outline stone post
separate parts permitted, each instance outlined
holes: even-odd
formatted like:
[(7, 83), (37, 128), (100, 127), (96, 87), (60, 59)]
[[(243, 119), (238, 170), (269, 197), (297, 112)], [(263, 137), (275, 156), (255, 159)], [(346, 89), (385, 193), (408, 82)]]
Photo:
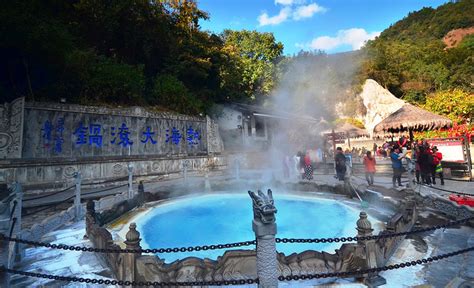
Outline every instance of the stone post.
[[(375, 240), (358, 240), (358, 244), (361, 248), (360, 250), (365, 252), (363, 256), (366, 262), (366, 269), (377, 268), (377, 263), (376, 246)], [(372, 236), (373, 229), (372, 229), (370, 221), (367, 218), (367, 214), (364, 212), (360, 212), (360, 217), (357, 223), (357, 228), (356, 228), (358, 232), (357, 237), (363, 237)], [(386, 280), (377, 273), (370, 273), (364, 276), (364, 283), (370, 287), (377, 287), (386, 284)]]
[[(123, 256), (122, 267), (121, 272), (122, 270), (122, 281), (136, 281), (136, 259), (141, 256), (141, 252), (136, 253), (126, 253), (122, 254)], [(123, 242), (126, 244), (126, 249), (130, 249), (139, 250), (141, 249), (140, 242), (140, 233), (136, 229), (136, 223), (130, 223), (129, 230), (126, 235), (126, 241)]]
[(86, 209), (85, 224), (86, 236), (85, 234), (84, 238), (92, 239), (90, 237), (91, 230), (92, 232), (93, 225), (97, 224), (96, 223), (95, 208), (95, 204), (93, 200), (88, 200), (86, 204)]
[(79, 221), (81, 218), (81, 212), (82, 208), (81, 203), (81, 183), (82, 179), (81, 174), (79, 171), (74, 174), (75, 180), (75, 197), (74, 201), (75, 213), (75, 221)]
[[(21, 184), (17, 182), (14, 183), (15, 198), (16, 204), (17, 202), (16, 208), (13, 215), (14, 215), (14, 220), (16, 217), (15, 226), (13, 230), (13, 234), (18, 236), (18, 238), (21, 234), (22, 216), (22, 205), (23, 193)], [(16, 261), (21, 261), (24, 257), (25, 244), (17, 243), (16, 246)]]
[(128, 164), (128, 195), (128, 199), (132, 199), (134, 195), (133, 190), (133, 166), (132, 164)]
[(188, 160), (184, 160), (182, 166), (183, 164), (183, 177), (185, 182), (187, 182), (187, 171), (189, 162)]
[(143, 181), (139, 181), (138, 189), (138, 193), (140, 194), (144, 194), (145, 193)]
[(137, 189), (137, 193), (138, 205), (142, 205), (146, 200), (144, 184), (143, 181), (139, 181), (138, 187)]
[(272, 191), (268, 188), (267, 196), (258, 189), (258, 195), (251, 191), (248, 192), (253, 201), (253, 206), (254, 218), (252, 222), (252, 228), (255, 234), (257, 240), (256, 253), (257, 274), (259, 281), (258, 288), (269, 288), (278, 287), (278, 279), (279, 273), (276, 248), (275, 236), (277, 232), (277, 227), (275, 221), (275, 214), (277, 211), (275, 207), (272, 195)]
[(204, 184), (205, 188), (205, 192), (209, 193), (210, 191), (211, 193), (211, 187), (209, 179), (209, 174), (207, 170), (205, 173), (205, 182)]

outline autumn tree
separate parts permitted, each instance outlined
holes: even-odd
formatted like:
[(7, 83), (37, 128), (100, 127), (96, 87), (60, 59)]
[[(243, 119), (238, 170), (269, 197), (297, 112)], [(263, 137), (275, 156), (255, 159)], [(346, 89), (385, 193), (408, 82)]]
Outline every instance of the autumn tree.
[(423, 107), (438, 114), (444, 115), (448, 117), (456, 123), (463, 123), (474, 118), (474, 94), (466, 92), (460, 89), (454, 89), (452, 90), (440, 91), (434, 94), (427, 97), (425, 106)]

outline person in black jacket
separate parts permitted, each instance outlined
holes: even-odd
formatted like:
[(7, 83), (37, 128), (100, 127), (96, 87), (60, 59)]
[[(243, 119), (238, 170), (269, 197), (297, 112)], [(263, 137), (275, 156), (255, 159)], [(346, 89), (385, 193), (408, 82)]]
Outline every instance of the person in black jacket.
[(341, 147), (337, 147), (336, 152), (337, 150), (336, 156), (335, 154), (335, 159), (336, 173), (338, 180), (343, 181), (344, 181), (344, 179), (346, 171), (346, 158)]
[(431, 185), (432, 168), (433, 164), (433, 157), (431, 152), (428, 147), (422, 146), (420, 148), (419, 155), (417, 161), (419, 163), (421, 175), (422, 180), (424, 184), (432, 186)]

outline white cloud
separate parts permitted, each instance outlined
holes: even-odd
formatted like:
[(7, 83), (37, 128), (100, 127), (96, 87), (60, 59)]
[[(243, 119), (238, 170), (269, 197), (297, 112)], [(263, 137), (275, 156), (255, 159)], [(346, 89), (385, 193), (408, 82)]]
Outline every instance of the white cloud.
[(265, 12), (258, 16), (259, 27), (260, 26), (273, 25), (275, 25), (279, 24), (287, 20), (291, 14), (291, 8), (287, 7), (286, 7), (282, 9), (281, 9), (278, 15), (270, 17), (269, 16), (266, 12)]
[(259, 26), (273, 25), (277, 25), (291, 18), (296, 21), (306, 18), (310, 18), (316, 13), (320, 12), (322, 13), (326, 11), (327, 9), (315, 3), (312, 3), (307, 5), (303, 5), (307, 0), (275, 0), (275, 4), (279, 4), (284, 6), (280, 11), (278, 15), (273, 16), (269, 16), (267, 12), (262, 12), (258, 17)]
[(327, 9), (315, 3), (311, 3), (313, 4), (299, 6), (296, 9), (293, 13), (293, 19), (295, 20), (299, 20), (305, 18), (309, 18), (313, 16), (314, 14), (319, 12), (324, 13)]
[[(350, 45), (353, 50), (358, 50), (364, 45), (367, 40), (371, 40), (378, 36), (381, 32), (375, 32), (367, 33), (364, 29), (360, 28), (353, 28), (345, 30), (339, 30), (335, 37), (325, 36), (318, 37), (314, 39), (308, 44), (304, 45), (308, 48), (313, 49), (327, 50), (331, 50), (340, 46), (345, 45)], [(300, 46), (302, 44), (296, 44)]]
[(278, 4), (288, 6), (295, 4), (301, 4), (305, 2), (305, 0), (275, 0), (275, 4)]

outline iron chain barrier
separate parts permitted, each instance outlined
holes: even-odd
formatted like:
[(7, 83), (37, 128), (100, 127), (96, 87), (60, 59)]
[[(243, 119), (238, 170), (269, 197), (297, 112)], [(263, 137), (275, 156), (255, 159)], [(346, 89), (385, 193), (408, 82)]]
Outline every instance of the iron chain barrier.
[[(53, 203), (47, 204), (48, 206), (44, 208), (28, 213), (23, 214), (23, 216), (28, 216), (33, 215), (46, 210), (54, 208), (63, 203), (65, 203), (77, 196), (73, 195), (63, 200)], [(107, 188), (95, 191), (93, 191), (85, 193), (81, 193), (81, 196), (85, 196), (88, 195), (107, 191), (124, 187), (128, 186), (128, 184), (129, 183), (121, 185)], [(34, 200), (51, 196), (64, 192), (76, 186), (72, 186), (70, 187), (62, 190), (52, 194), (40, 196), (35, 198), (32, 198), (24, 200), (25, 201)]]
[[(73, 188), (75, 188), (75, 184), (64, 189), (57, 191), (53, 193), (32, 198), (28, 198), (23, 200), (24, 202), (29, 201), (45, 198), (53, 196), (67, 191)], [(123, 187), (128, 186), (128, 182), (127, 184), (120, 185), (106, 188), (95, 191), (93, 191), (85, 193), (81, 193), (81, 196), (89, 195), (91, 194), (103, 192), (119, 188)], [(70, 198), (66, 199), (69, 200)], [(101, 184), (103, 183), (98, 183)]]
[(99, 182), (81, 183), (81, 186), (85, 186), (100, 185), (109, 183), (122, 181), (126, 181), (128, 180), (128, 176), (121, 176), (123, 177), (112, 178), (114, 179), (109, 179)]
[[(9, 237), (0, 233), (0, 241), (9, 241), (36, 246), (40, 246), (48, 248), (65, 250), (102, 253), (157, 253), (171, 253), (213, 250), (220, 249), (241, 247), (253, 245), (256, 245), (256, 240), (250, 241), (232, 243), (226, 244), (208, 245), (189, 247), (161, 248), (157, 249), (110, 249), (74, 246), (59, 244), (53, 244), (42, 242), (31, 241), (22, 239)], [(299, 238), (276, 238), (276, 243), (338, 243), (358, 241), (373, 240), (404, 236), (432, 231), (439, 229), (443, 229), (468, 222), (474, 220), (474, 216), (473, 216), (444, 224), (405, 232), (391, 233), (376, 235), (358, 237), (358, 236), (351, 237), (303, 239)]]
[(381, 267), (365, 269), (361, 270), (353, 271), (335, 272), (331, 273), (309, 274), (298, 275), (280, 276), (277, 278), (281, 281), (306, 280), (325, 278), (341, 277), (342, 278), (350, 276), (365, 274), (373, 273), (403, 268), (418, 265), (425, 264), (440, 260), (446, 258), (458, 255), (469, 252), (474, 251), (474, 247), (468, 247), (468, 248), (449, 253), (448, 253), (419, 260), (406, 262), (398, 264), (389, 265)]
[(474, 194), (472, 194), (461, 192), (450, 190), (440, 188), (423, 184), (417, 184), (420, 185), (422, 187), (424, 187), (441, 191), (451, 193), (457, 194), (459, 195), (474, 196)]
[(125, 187), (129, 185), (127, 182), (126, 184), (124, 184), (116, 186), (110, 187), (95, 191), (88, 192), (86, 193), (81, 193), (81, 196), (83, 196), (97, 193), (109, 191), (111, 190), (120, 188)]
[(40, 199), (56, 195), (67, 191), (75, 187), (75, 185), (73, 185), (66, 188), (55, 192), (51, 194), (44, 195), (32, 198), (25, 199), (23, 200), (24, 202), (29, 201)]
[(39, 246), (54, 249), (89, 252), (106, 253), (170, 253), (185, 252), (214, 250), (247, 246), (254, 245), (256, 244), (256, 240), (250, 241), (231, 243), (227, 244), (207, 245), (191, 247), (160, 248), (158, 249), (110, 249), (100, 248), (86, 247), (74, 246), (59, 244), (53, 244), (49, 243), (32, 241), (23, 239), (9, 237), (5, 235), (0, 233), (0, 241), (8, 241), (35, 246)]
[(21, 215), (25, 217), (28, 216), (33, 215), (46, 210), (54, 208), (60, 205), (61, 204), (65, 203), (70, 200), (74, 198), (75, 196), (74, 194), (66, 199), (52, 204), (48, 204), (50, 205), (46, 207), (38, 210), (33, 211), (33, 212), (23, 214)]
[(77, 277), (61, 276), (46, 274), (22, 271), (1, 267), (0, 266), (0, 271), (4, 271), (8, 273), (39, 278), (43, 278), (47, 279), (63, 281), (96, 284), (114, 285), (127, 286), (156, 286), (160, 287), (181, 286), (220, 286), (252, 284), (257, 284), (259, 279), (251, 279), (212, 281), (199, 281), (177, 282), (153, 282), (149, 281), (145, 282), (115, 280), (94, 279)]
[[(260, 283), (258, 279), (213, 281), (200, 281), (178, 282), (152, 282), (111, 280), (95, 279), (76, 277), (61, 276), (22, 271), (1, 267), (0, 270), (8, 273), (47, 279), (72, 282), (112, 285), (129, 286), (156, 286), (160, 287), (165, 286), (224, 286), (233, 285), (256, 284)], [(349, 271), (326, 273), (280, 276), (279, 275), (278, 280), (283, 281), (293, 281), (340, 277), (342, 278), (352, 276), (379, 272), (398, 269), (418, 265), (425, 264), (473, 251), (474, 247), (471, 247), (453, 252), (431, 257), (424, 259), (379, 267), (353, 271)]]
[(438, 225), (430, 227), (403, 232), (393, 233), (388, 233), (376, 235), (357, 237), (359, 236), (351, 237), (329, 238), (301, 239), (297, 238), (276, 238), (276, 243), (333, 243), (358, 241), (373, 240), (396, 237), (404, 236), (421, 233), (432, 231), (439, 229), (444, 229), (453, 226), (461, 224), (474, 220), (474, 216), (447, 223), (442, 225)]

